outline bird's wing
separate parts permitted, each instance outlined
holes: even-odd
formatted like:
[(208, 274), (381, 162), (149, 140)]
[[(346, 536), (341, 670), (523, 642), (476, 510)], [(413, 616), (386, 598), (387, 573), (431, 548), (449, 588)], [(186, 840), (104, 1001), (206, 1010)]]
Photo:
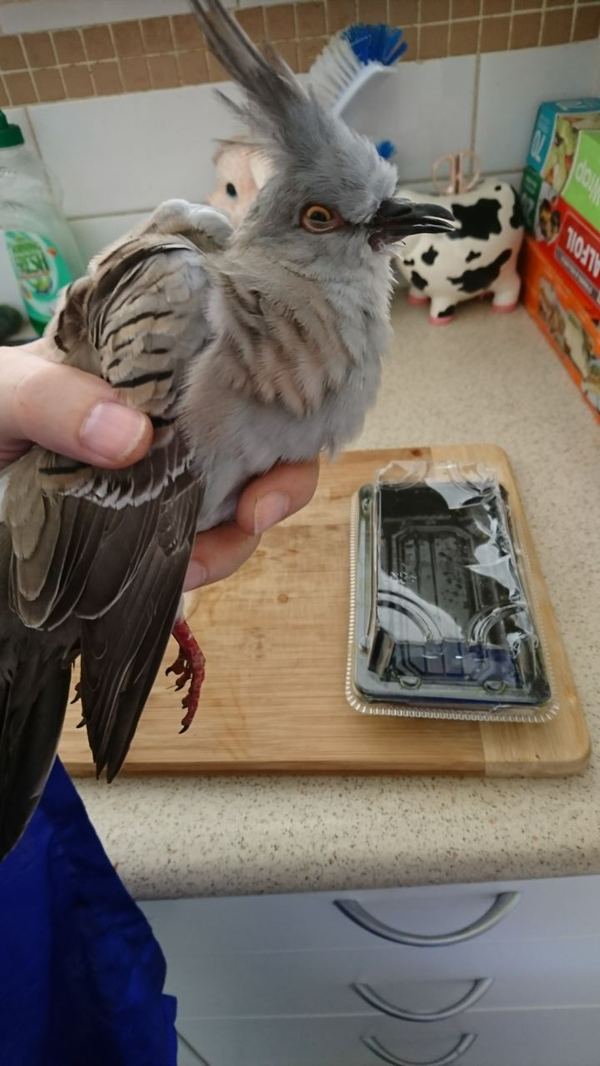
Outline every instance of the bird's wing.
[(186, 239), (145, 234), (128, 241), (97, 263), (94, 275), (73, 286), (56, 321), (54, 341), (67, 362), (96, 371), (116, 388), (127, 402), (149, 413), (155, 427), (155, 440), (148, 456), (125, 471), (101, 471), (35, 447), (13, 466), (6, 491), (3, 515), (12, 540), (9, 601), (25, 626), (54, 631), (78, 618), (80, 627), (83, 712), (98, 773), (106, 766), (113, 777), (124, 758), (161, 659), (175, 617), (192, 544), (203, 489), (190, 469), (191, 457), (176, 421), (177, 406), (187, 367), (210, 339), (205, 307), (210, 281), (201, 253)]

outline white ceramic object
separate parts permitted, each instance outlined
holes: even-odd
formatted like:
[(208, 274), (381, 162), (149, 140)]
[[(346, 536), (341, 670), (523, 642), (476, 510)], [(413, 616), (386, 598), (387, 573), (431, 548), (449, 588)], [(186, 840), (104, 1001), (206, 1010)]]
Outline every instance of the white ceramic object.
[[(409, 239), (396, 259), (397, 267), (409, 284), (409, 302), (417, 304), (430, 304), (430, 321), (439, 325), (451, 322), (456, 305), (472, 298), (492, 294), (492, 310), (504, 312), (515, 310), (521, 285), (516, 263), (524, 232), (521, 211), (516, 191), (507, 183), (490, 177), (469, 191), (433, 197), (453, 211), (462, 228), (451, 235), (424, 235)], [(432, 200), (432, 194), (402, 188), (397, 194), (415, 202)]]

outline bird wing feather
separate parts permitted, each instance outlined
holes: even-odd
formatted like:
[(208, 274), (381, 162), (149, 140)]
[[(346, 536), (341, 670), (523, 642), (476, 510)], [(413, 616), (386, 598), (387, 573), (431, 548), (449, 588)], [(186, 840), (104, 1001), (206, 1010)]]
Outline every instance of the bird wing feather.
[[(4, 519), (11, 541), (8, 600), (30, 637), (19, 644), (22, 660), (40, 637), (36, 630), (52, 630), (60, 643), (61, 626), (72, 638), (72, 621), (77, 619), (82, 665), (81, 705), (98, 774), (105, 767), (112, 778), (125, 757), (175, 619), (202, 497), (202, 486), (191, 469), (191, 454), (177, 424), (177, 406), (189, 361), (199, 356), (211, 336), (206, 313), (210, 279), (202, 252), (187, 238), (144, 232), (113, 249), (95, 264), (93, 275), (75, 284), (67, 295), (50, 332), (65, 362), (91, 370), (109, 381), (127, 403), (149, 413), (156, 431), (149, 455), (133, 466), (121, 471), (100, 470), (35, 446), (12, 467), (4, 499)], [(16, 671), (28, 669), (25, 661), (18, 661), (0, 682), (6, 707)], [(11, 731), (5, 728), (0, 746), (11, 747)], [(38, 756), (46, 769), (50, 763), (45, 748)]]

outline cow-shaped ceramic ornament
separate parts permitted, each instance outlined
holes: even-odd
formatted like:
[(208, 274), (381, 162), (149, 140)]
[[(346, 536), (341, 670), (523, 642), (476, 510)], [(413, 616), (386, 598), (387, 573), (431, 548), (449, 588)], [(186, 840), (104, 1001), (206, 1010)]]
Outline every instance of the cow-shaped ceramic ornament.
[[(517, 269), (517, 260), (524, 233), (523, 219), (517, 194), (510, 184), (491, 178), (480, 182), (471, 190), (440, 195), (437, 199), (452, 210), (461, 227), (449, 235), (423, 235), (408, 239), (396, 260), (398, 270), (409, 283), (409, 302), (416, 304), (430, 304), (430, 322), (440, 325), (451, 322), (457, 305), (466, 300), (491, 294), (493, 311), (510, 312), (517, 306), (520, 289), (520, 279)], [(413, 201), (431, 201), (432, 195), (404, 188), (397, 193)]]

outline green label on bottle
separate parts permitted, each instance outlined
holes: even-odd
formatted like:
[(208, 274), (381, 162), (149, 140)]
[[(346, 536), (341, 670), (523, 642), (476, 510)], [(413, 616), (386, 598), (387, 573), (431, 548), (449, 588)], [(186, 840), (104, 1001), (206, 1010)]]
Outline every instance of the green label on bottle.
[(44, 237), (31, 232), (7, 230), (5, 234), (8, 251), (12, 262), (14, 273), (18, 280), (28, 315), (34, 328), (41, 334), (54, 313), (60, 292), (73, 279), (70, 270), (56, 245)]

